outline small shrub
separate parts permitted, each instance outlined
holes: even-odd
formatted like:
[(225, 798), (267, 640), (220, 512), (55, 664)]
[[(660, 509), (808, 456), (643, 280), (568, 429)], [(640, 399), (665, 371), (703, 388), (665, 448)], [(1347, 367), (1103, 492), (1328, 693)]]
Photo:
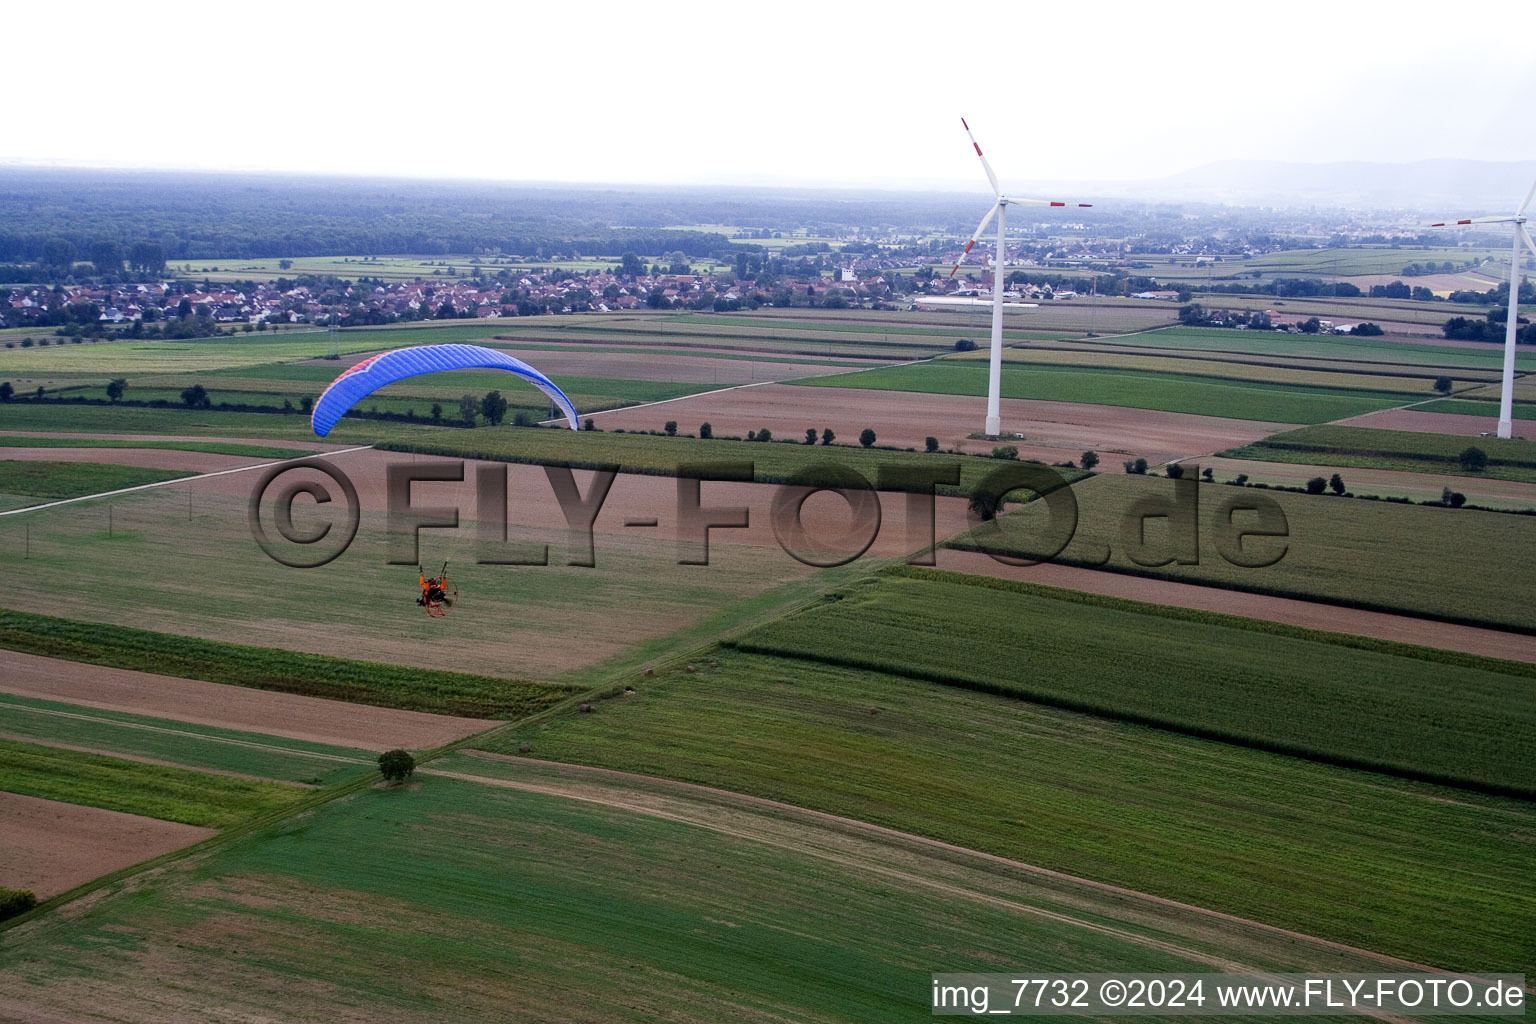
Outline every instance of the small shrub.
[(1471, 472), (1480, 472), (1486, 468), (1487, 462), (1487, 456), (1484, 451), (1476, 447), (1468, 447), (1461, 452), (1458, 457), (1459, 462), (1464, 471)]
[(32, 909), (38, 903), (33, 891), (0, 887), (0, 921), (15, 917)]
[(976, 343), (970, 339), (965, 338), (957, 340), (954, 344), (955, 351), (965, 352), (974, 351), (977, 347)]
[(699, 431), (699, 437), (702, 439), (712, 439), (713, 435), (712, 430), (712, 425), (707, 422), (701, 424)]
[(1234, 479), (1232, 483), (1238, 486), (1246, 486), (1250, 477), (1246, 474), (1239, 474)]
[(392, 782), (399, 782), (407, 778), (413, 773), (415, 766), (414, 757), (407, 751), (403, 749), (393, 749), (380, 755), (378, 759), (380, 770), (386, 780)]
[(1453, 385), (1452, 379), (1448, 377), (1442, 376), (1436, 379), (1433, 384), (1434, 390), (1443, 395), (1447, 395), (1451, 392)]
[(1099, 464), (1100, 459), (1097, 453), (1092, 450), (1084, 451), (1078, 462), (1082, 469), (1087, 470), (1092, 470)]
[(1146, 459), (1140, 457), (1134, 460), (1128, 460), (1124, 462), (1124, 469), (1127, 474), (1140, 475), (1145, 475), (1147, 472), (1148, 464)]
[(1306, 493), (1314, 495), (1319, 495), (1323, 493), (1327, 486), (1327, 481), (1321, 477), (1314, 477), (1307, 481), (1306, 486)]
[(1178, 463), (1174, 462), (1166, 465), (1165, 470), (1166, 476), (1170, 479), (1178, 480), (1183, 478), (1184, 472), (1184, 467)]
[(1202, 470), (1202, 480), (1207, 483), (1214, 483), (1214, 471), (1208, 467)]
[(861, 445), (866, 449), (872, 447), (875, 443), (877, 439), (875, 432), (870, 428), (865, 428), (861, 433), (859, 439)]
[(1017, 446), (1008, 445), (994, 447), (990, 456), (996, 459), (1013, 460), (1017, 460), (1019, 454)]
[(666, 421), (663, 428), (666, 435), (670, 437), (676, 436), (677, 430), (677, 425), (676, 421)]
[(939, 452), (939, 442), (936, 437), (930, 436), (925, 438), (925, 450), (930, 453)]

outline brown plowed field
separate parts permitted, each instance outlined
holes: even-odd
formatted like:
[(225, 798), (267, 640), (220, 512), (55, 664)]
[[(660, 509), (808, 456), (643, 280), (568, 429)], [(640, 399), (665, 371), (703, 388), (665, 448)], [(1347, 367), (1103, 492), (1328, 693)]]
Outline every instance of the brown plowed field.
[(0, 886), (31, 890), (41, 900), (100, 876), (201, 841), (214, 834), (215, 830), (102, 809), (0, 792)]
[[(832, 428), (839, 439), (851, 443), (865, 427), (875, 430), (879, 444), (922, 449), (927, 436), (936, 436), (943, 448), (958, 447), (969, 452), (989, 452), (996, 442), (967, 439), (984, 426), (985, 400), (975, 397), (773, 384), (689, 397), (641, 408), (613, 410), (593, 416), (603, 429), (660, 429), (667, 420), (677, 420), (681, 432), (694, 433), (701, 422), (710, 422), (716, 436), (744, 436), (750, 430), (769, 428), (776, 437), (800, 437), (808, 427)], [(1207, 453), (1246, 443), (1289, 429), (1291, 425), (1087, 404), (1004, 399), (1001, 410), (1005, 432), (1023, 434), (1034, 450), (1049, 450), (1047, 461), (1064, 461), (1087, 449), (1144, 456), (1155, 461)]]
[(494, 722), (384, 708), (53, 659), (0, 649), (0, 692), (244, 731), (369, 750), (399, 747), (419, 750), (432, 748), (489, 728)]
[[(1429, 412), (1406, 408), (1383, 410), (1339, 421), (1339, 425), (1460, 435), (1472, 437), (1495, 432), (1497, 427), (1497, 415), (1485, 417), (1459, 414)], [(1536, 440), (1536, 421), (1515, 419), (1513, 423), (1513, 437)]]

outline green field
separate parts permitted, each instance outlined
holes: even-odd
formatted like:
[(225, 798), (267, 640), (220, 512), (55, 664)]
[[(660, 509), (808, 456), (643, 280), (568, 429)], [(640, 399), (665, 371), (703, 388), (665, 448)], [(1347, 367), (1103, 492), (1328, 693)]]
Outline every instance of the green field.
[[(1226, 352), (1352, 360), (1362, 362), (1496, 370), (1502, 366), (1502, 354), (1496, 350), (1424, 344), (1352, 336), (1308, 335), (1207, 328), (1176, 327), (1150, 331), (1120, 337), (1095, 339), (1093, 344), (1183, 349), (1210, 352)], [(1536, 354), (1517, 354), (1517, 368), (1536, 371)]]
[[(1361, 392), (1355, 390), (1233, 380), (1221, 382), (1191, 375), (1125, 371), (1108, 368), (1004, 367), (1000, 392), (1004, 398), (1086, 403), (1275, 422), (1325, 422), (1387, 408), (1420, 399), (1422, 395)], [(987, 367), (971, 361), (947, 360), (814, 378), (795, 382), (804, 385), (976, 396), (986, 395), (988, 383)]]
[[(108, 436), (115, 434), (183, 435), (271, 440), (316, 440), (308, 416), (222, 411), (213, 409), (161, 408), (16, 402), (0, 404), (0, 431), (64, 432)], [(391, 436), (417, 435), (436, 429), (429, 424), (343, 418), (323, 440), (340, 445), (368, 444)], [(417, 411), (423, 415), (429, 410), (424, 406)]]
[(302, 788), (214, 774), (8, 740), (0, 738), (0, 788), (8, 792), (214, 828), (224, 828), (257, 814), (278, 810), (304, 797)]
[(21, 436), (0, 436), (0, 447), (45, 448), (111, 448), (185, 451), (244, 457), (278, 460), (311, 456), (317, 453), (311, 449), (287, 448), (264, 445), (214, 442), (138, 440)]
[[(1296, 629), (1247, 619), (1172, 609), (992, 579), (902, 567), (840, 593), (829, 603), (762, 627), (734, 642), (743, 650), (869, 669), (1004, 695), (1314, 759), (1536, 798), (1536, 750), (1515, 737), (1536, 736), (1536, 667)], [(1345, 659), (1350, 666), (1347, 682), (1336, 666)]]
[(35, 503), (31, 499), (62, 499), (184, 478), (193, 475), (187, 472), (88, 462), (61, 462), (42, 460), (0, 460), (0, 505), (23, 506)]
[(431, 668), (358, 661), (215, 641), (0, 609), (0, 647), (37, 655), (160, 674), (405, 709), (475, 717), (500, 717), (526, 714), (553, 704), (569, 694), (561, 688), (516, 680), (441, 671)]
[[(1419, 411), (1479, 416), (1497, 421), (1500, 411), (1500, 403), (1496, 401), (1480, 401), (1456, 399), (1441, 399), (1414, 407)], [(1512, 404), (1512, 418), (1517, 419), (1536, 419), (1536, 404), (1518, 401)]]
[(843, 815), (1353, 944), (1450, 967), (1526, 966), (1536, 961), (1528, 939), (1536, 922), (1536, 877), (1528, 871), (1533, 813), (1529, 804), (1404, 782), (890, 674), (726, 650), (718, 655), (719, 667), (693, 673), (677, 671), (636, 682), (636, 694), (600, 702), (594, 715), (569, 714), (510, 734), (499, 747), (509, 752), (528, 742), (533, 757), (595, 765), (715, 786)]
[(276, 781), (328, 785), (345, 781), (373, 771), (376, 753), (333, 746), (9, 694), (0, 694), (0, 734), (44, 745), (78, 747), (105, 753), (167, 762), (185, 767), (243, 774)]
[[(1342, 426), (1316, 426), (1277, 434), (1261, 441), (1222, 452), (1221, 456), (1277, 462), (1330, 465), (1477, 478), (1536, 482), (1536, 443), (1527, 440), (1460, 436)], [(1458, 456), (1472, 446), (1482, 450), (1488, 457), (1487, 467), (1477, 472), (1463, 469)]]
[[(1494, 628), (1536, 633), (1536, 610), (1509, 581), (1536, 571), (1536, 517), (1209, 485), (1198, 486), (1198, 564), (1142, 566), (1129, 559), (1134, 501), (1173, 497), (1173, 481), (1105, 472), (1073, 486), (1079, 511), (1075, 536), (1055, 561), (1104, 567), (1112, 571), (1423, 616)], [(1048, 553), (1067, 520), (1046, 525), (1044, 502), (1034, 502), (992, 524), (949, 540), (951, 547), (967, 548), (982, 545), (1001, 552)], [(1250, 538), (1242, 544), (1248, 560), (1284, 555), (1269, 567), (1249, 568), (1232, 564), (1217, 552), (1227, 526), (1224, 511), (1229, 501), (1247, 502), (1266, 497), (1277, 502), (1287, 520), (1287, 538)], [(1171, 557), (1164, 522), (1154, 519), (1146, 527), (1148, 543), (1142, 562)], [(1256, 515), (1239, 512), (1235, 518), (1238, 529), (1256, 529)]]
[[(876, 844), (792, 820), (741, 817), (742, 832), (593, 803), (426, 775), (409, 788), (357, 793), (295, 821), (272, 826), (163, 874), (146, 887), (43, 922), (25, 938), (0, 945), (0, 996), (25, 999), (34, 1010), (89, 1002), (135, 1018), (225, 1004), (249, 1015), (333, 1019), (339, 1004), (394, 1020), (819, 1021), (898, 1020), (925, 1014), (932, 967), (1002, 971), (1024, 954), (1039, 969), (1199, 970), (1219, 924), (1186, 939), (1127, 913), (1102, 895), (1044, 898), (1030, 883), (922, 853), (887, 854)], [(196, 981), (173, 992), (143, 975), (146, 956), (168, 975)], [(1259, 964), (1285, 963), (1292, 955), (1272, 940), (1252, 955)]]

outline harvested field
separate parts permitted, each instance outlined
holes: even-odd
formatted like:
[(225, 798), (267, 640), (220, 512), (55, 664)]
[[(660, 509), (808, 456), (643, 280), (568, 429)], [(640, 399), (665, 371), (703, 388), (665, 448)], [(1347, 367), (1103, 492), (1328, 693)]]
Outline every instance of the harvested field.
[(944, 549), (938, 553), (937, 568), (1162, 605), (1241, 616), (1330, 632), (1342, 633), (1536, 664), (1536, 637), (1326, 604), (1050, 563), (1024, 567), (1007, 565), (979, 552)]
[[(1339, 425), (1443, 434), (1454, 434), (1475, 438), (1485, 433), (1492, 434), (1497, 430), (1497, 413), (1488, 418), (1477, 416), (1431, 412), (1410, 408), (1379, 411), (1339, 421)], [(1523, 420), (1513, 419), (1512, 437), (1536, 441), (1536, 420)]]
[(195, 843), (215, 834), (215, 830), (114, 811), (0, 792), (0, 884), (13, 888), (31, 889), (41, 900), (100, 876)]
[(288, 738), (363, 749), (432, 748), (489, 728), (494, 722), (399, 710), (58, 660), (0, 649), (0, 692)]
[[(943, 448), (956, 447), (971, 453), (989, 453), (997, 442), (967, 439), (984, 425), (985, 400), (966, 396), (840, 388), (813, 388), (777, 384), (685, 398), (657, 406), (610, 411), (595, 418), (604, 429), (659, 429), (666, 420), (676, 420), (682, 432), (696, 432), (700, 422), (711, 422), (716, 436), (739, 435), (766, 427), (777, 437), (797, 437), (809, 427), (832, 428), (840, 440), (853, 440), (865, 427), (875, 430), (879, 443), (922, 449), (926, 436), (936, 436)], [(1156, 461), (1221, 450), (1291, 428), (1285, 424), (1075, 403), (1003, 399), (1001, 412), (1006, 433), (1020, 432), (1035, 450), (1054, 449), (1044, 461), (1075, 459), (1085, 449), (1145, 456)]]
[[(510, 540), (549, 547), (548, 565), (475, 564), (483, 549), (473, 519), (475, 467), (468, 467), (466, 483), (424, 483), (413, 488), (417, 506), (459, 505), (463, 510), (458, 531), (423, 530), (418, 557), (423, 565), (452, 561), (463, 596), (452, 617), (431, 620), (418, 609), (415, 565), (389, 565), (390, 537), (384, 512), (384, 465), (411, 461), (411, 455), (361, 450), (335, 460), (358, 484), (363, 524), (348, 553), (320, 569), (295, 571), (267, 558), (251, 539), (246, 503), (257, 480), (251, 472), (207, 478), (194, 484), (191, 503), (180, 485), (114, 498), (110, 535), (104, 503), (86, 502), (0, 521), (0, 563), (9, 571), (47, 571), (54, 589), (50, 615), (244, 644), (402, 665), (421, 664), (503, 678), (550, 681), (568, 672), (588, 673), (607, 659), (652, 657), (670, 643), (699, 643), (740, 619), (763, 613), (777, 601), (822, 585), (822, 575), (779, 549), (767, 514), (777, 488), (768, 484), (707, 483), (701, 488), (705, 507), (748, 507), (751, 528), (711, 530), (708, 565), (679, 565), (676, 480), (627, 474), (617, 478), (597, 520), (594, 568), (567, 564), (567, 528), (544, 471), (535, 465), (509, 468)], [(895, 557), (922, 546), (906, 539), (905, 500), (885, 500), (883, 525), (869, 557)], [(849, 521), (846, 503), (821, 493), (806, 503), (803, 519), (813, 538), (837, 535)], [(306, 531), (320, 521), (341, 521), (340, 501), (319, 509), (305, 498), (296, 504), (295, 523)], [(964, 526), (965, 502), (939, 499), (939, 537)], [(35, 611), (35, 600), (13, 589), (0, 603)], [(587, 494), (592, 474), (577, 470), (577, 483)], [(629, 519), (656, 519), (655, 526), (626, 527)], [(24, 561), (23, 529), (29, 530), (30, 561)]]
[[(831, 372), (857, 365), (869, 365), (869, 359), (855, 363), (813, 359), (795, 360), (778, 357), (755, 359), (734, 352), (726, 358), (705, 353), (624, 351), (564, 346), (557, 348), (538, 346), (523, 347), (508, 343), (498, 346), (498, 350), (536, 366), (541, 372), (556, 379), (567, 376), (673, 382), (712, 383), (725, 387), (746, 383), (788, 379)], [(363, 354), (338, 361), (316, 361), (338, 373), (340, 369), (371, 357)]]

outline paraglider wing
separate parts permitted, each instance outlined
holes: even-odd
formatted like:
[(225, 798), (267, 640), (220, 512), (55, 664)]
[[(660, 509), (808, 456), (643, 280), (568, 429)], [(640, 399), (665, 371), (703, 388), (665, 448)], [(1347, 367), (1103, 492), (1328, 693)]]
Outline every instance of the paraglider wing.
[(480, 368), (506, 370), (539, 388), (564, 414), (571, 430), (578, 430), (578, 415), (572, 403), (560, 388), (531, 365), (496, 350), (469, 344), (442, 344), (396, 349), (367, 359), (347, 369), (328, 386), (312, 407), (312, 428), (317, 436), (324, 437), (353, 405), (375, 390), (405, 378), (447, 370)]

